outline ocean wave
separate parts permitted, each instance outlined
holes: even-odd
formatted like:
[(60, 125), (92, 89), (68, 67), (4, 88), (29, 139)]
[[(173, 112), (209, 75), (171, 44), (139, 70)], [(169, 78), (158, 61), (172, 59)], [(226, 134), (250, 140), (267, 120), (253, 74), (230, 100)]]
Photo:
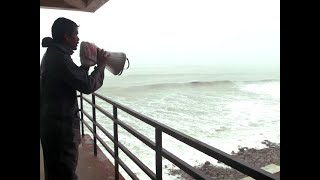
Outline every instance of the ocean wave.
[(233, 81), (227, 80), (209, 81), (195, 81), (183, 82), (165, 83), (154, 83), (139, 85), (135, 85), (127, 87), (125, 88), (138, 88), (136, 89), (147, 88), (155, 89), (162, 88), (170, 88), (189, 87), (200, 87), (217, 86), (232, 85), (239, 82), (246, 83), (256, 83), (271, 82), (275, 82), (280, 80), (272, 79), (263, 79), (265, 80), (249, 81)]
[(161, 83), (149, 84), (134, 86), (128, 87), (131, 88), (165, 88), (182, 87), (191, 86), (191, 87), (208, 86), (216, 85), (221, 84), (232, 84), (232, 81), (193, 81), (189, 82), (173, 83)]
[(280, 82), (280, 80), (278, 79), (263, 79), (261, 80), (255, 80), (251, 81), (253, 80), (249, 81), (244, 81), (242, 82), (252, 83), (256, 83), (271, 82)]

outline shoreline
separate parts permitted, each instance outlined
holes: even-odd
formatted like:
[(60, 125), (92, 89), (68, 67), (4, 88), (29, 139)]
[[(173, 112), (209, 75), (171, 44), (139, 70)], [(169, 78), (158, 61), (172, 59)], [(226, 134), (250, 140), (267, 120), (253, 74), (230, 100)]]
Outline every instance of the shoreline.
[[(260, 168), (267, 165), (271, 164), (275, 164), (280, 166), (280, 144), (274, 143), (266, 140), (261, 143), (266, 145), (266, 147), (261, 149), (250, 148), (246, 147), (238, 147), (239, 150), (236, 154), (233, 150), (231, 153), (231, 156), (248, 163), (253, 166)], [(198, 170), (203, 172), (210, 177), (214, 179), (230, 180), (231, 179), (237, 180), (248, 176), (230, 167), (225, 168), (213, 165), (208, 161), (204, 162), (204, 163), (194, 167)], [(193, 180), (193, 178), (183, 171), (179, 169), (178, 170), (174, 169), (169, 169), (170, 175), (180, 176), (182, 180), (183, 179), (189, 180)], [(222, 162), (217, 162), (222, 164)]]

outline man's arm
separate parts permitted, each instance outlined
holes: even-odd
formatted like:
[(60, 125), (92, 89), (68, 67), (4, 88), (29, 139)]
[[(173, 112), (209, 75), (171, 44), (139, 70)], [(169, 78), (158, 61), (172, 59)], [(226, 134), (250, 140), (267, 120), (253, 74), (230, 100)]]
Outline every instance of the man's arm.
[(89, 75), (88, 76), (88, 72), (89, 68), (83, 67), (79, 67), (70, 59), (62, 59), (60, 67), (61, 69), (59, 74), (61, 79), (70, 86), (82, 93), (88, 94), (92, 93), (98, 89), (103, 85), (104, 76), (104, 72), (105, 66), (102, 65), (95, 67), (94, 71)]
[(89, 68), (91, 68), (83, 65), (79, 66), (86, 71), (88, 74), (89, 70)]

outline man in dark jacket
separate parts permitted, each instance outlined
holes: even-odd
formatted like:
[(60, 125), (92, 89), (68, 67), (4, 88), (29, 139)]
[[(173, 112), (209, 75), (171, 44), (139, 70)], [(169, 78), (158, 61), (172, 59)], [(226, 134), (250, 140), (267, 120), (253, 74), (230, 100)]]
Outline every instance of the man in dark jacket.
[(97, 65), (90, 75), (88, 75), (89, 68), (82, 65), (78, 67), (71, 58), (74, 49), (76, 50), (79, 42), (78, 33), (78, 25), (74, 22), (65, 18), (59, 18), (52, 24), (52, 38), (44, 38), (42, 42), (42, 47), (48, 47), (41, 62), (40, 75), (40, 137), (43, 150), (45, 177), (46, 180), (77, 180), (76, 170), (78, 158), (78, 148), (81, 139), (80, 134), (80, 121), (78, 109), (77, 91), (87, 94), (92, 93), (102, 86), (104, 78), (104, 70), (106, 66), (107, 57), (104, 50), (100, 49), (98, 51)]

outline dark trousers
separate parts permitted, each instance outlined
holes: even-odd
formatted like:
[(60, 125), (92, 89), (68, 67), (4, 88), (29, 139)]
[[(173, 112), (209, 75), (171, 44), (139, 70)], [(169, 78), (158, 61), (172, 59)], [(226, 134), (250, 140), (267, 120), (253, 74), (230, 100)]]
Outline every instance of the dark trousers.
[(43, 156), (45, 175), (45, 180), (77, 180), (78, 178), (75, 171), (77, 166), (79, 149), (79, 142), (75, 140), (75, 136), (74, 131), (68, 128), (70, 130), (65, 129), (59, 130), (52, 128), (47, 128), (40, 133), (41, 142), (43, 151)]

